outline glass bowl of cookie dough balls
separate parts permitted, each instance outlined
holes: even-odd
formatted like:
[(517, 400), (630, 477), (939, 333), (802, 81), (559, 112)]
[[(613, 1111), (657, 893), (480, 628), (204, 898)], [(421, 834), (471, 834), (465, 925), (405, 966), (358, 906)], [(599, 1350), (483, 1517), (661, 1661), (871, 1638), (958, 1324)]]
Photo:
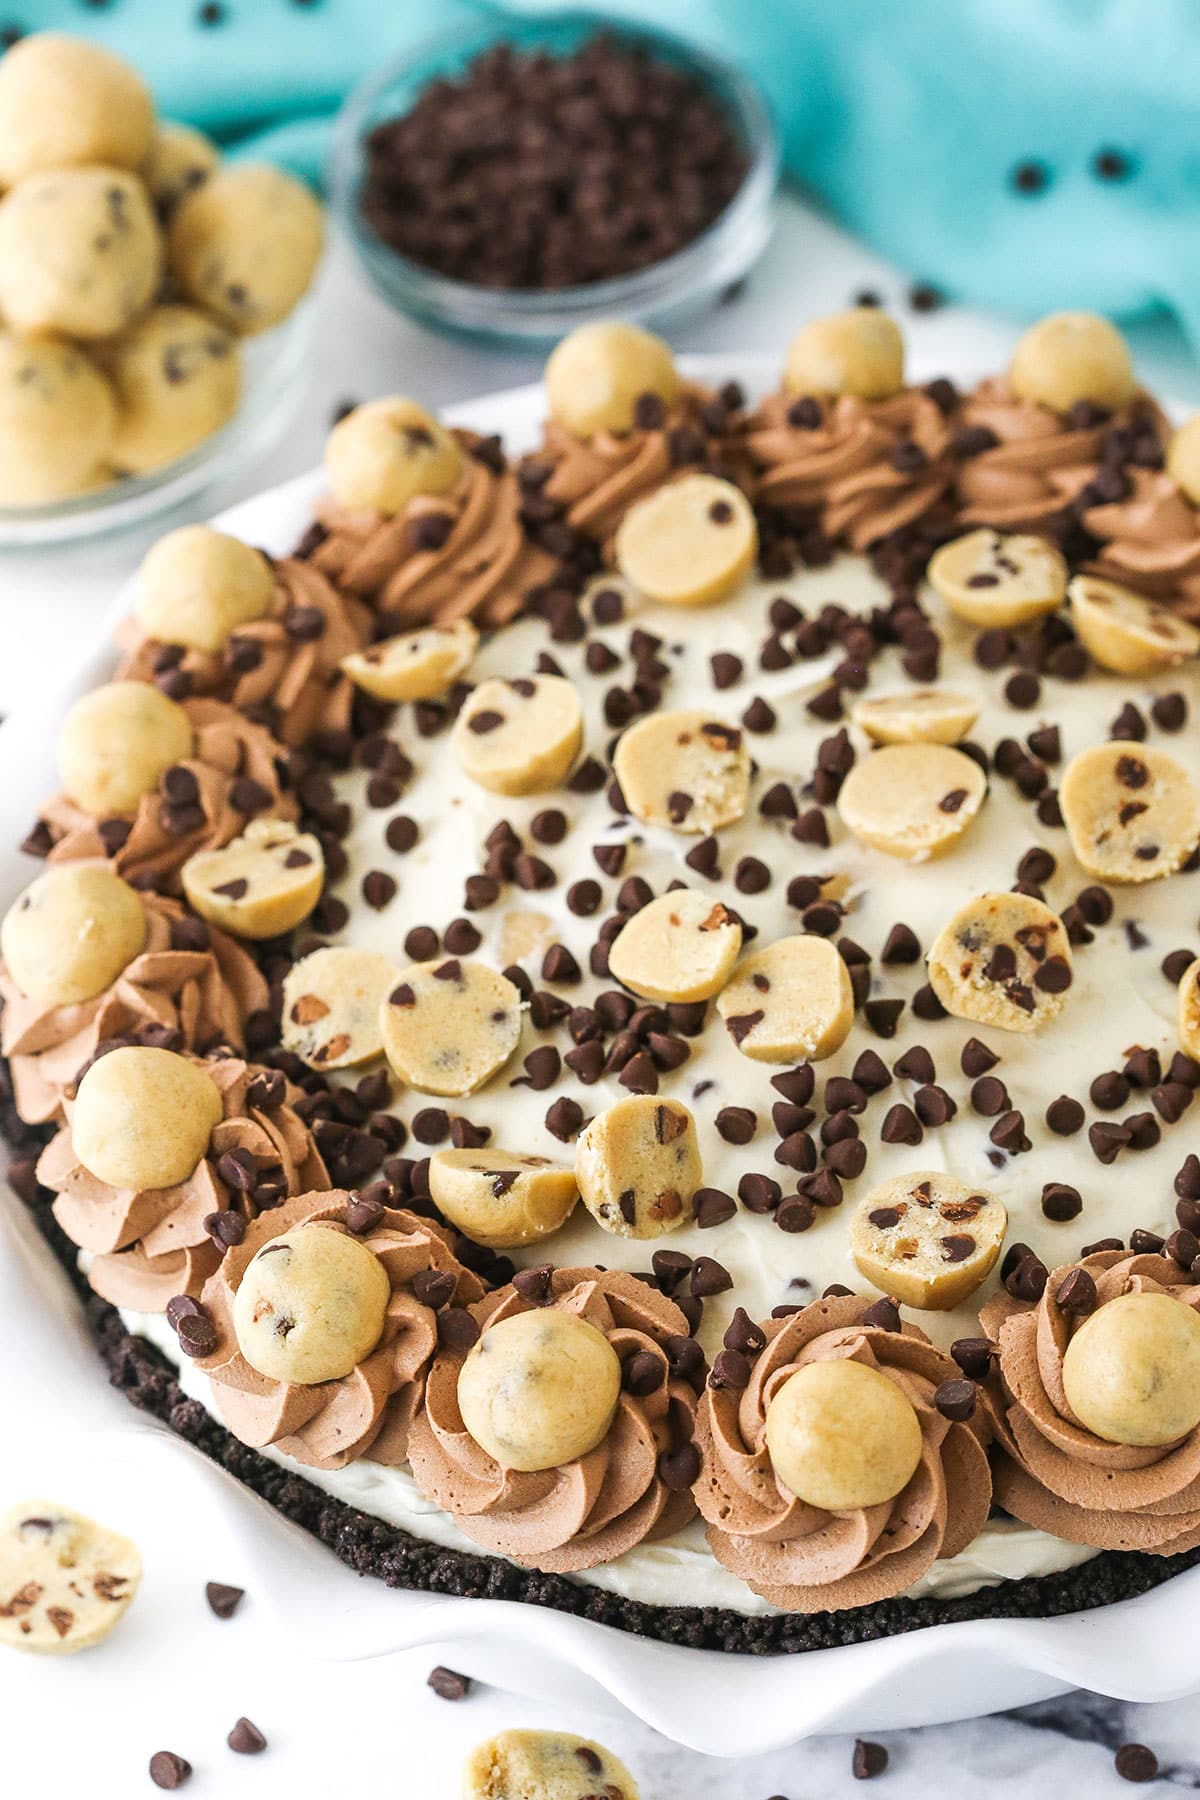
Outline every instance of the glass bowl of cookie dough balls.
[(323, 208), (305, 186), (272, 165), (223, 161), (215, 145), (193, 128), (157, 118), (151, 95), (136, 70), (97, 45), (49, 31), (21, 39), (0, 58), (0, 546), (55, 544), (147, 520), (192, 496), (266, 448), (282, 432), (301, 393), (311, 311), (305, 301), (324, 246)]

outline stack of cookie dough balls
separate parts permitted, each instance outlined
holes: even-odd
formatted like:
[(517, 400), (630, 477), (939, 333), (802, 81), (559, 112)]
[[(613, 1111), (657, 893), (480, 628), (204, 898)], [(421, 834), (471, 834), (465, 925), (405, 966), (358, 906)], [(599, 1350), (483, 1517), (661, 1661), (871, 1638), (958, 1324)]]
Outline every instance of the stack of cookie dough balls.
[(242, 390), (241, 339), (275, 326), (293, 309), (313, 279), (323, 241), (322, 209), (305, 187), (273, 167), (247, 164), (225, 168), (214, 145), (190, 127), (157, 120), (151, 95), (135, 70), (98, 46), (49, 31), (22, 39), (0, 62), (0, 509), (50, 504), (171, 465), (225, 425), (237, 410)]

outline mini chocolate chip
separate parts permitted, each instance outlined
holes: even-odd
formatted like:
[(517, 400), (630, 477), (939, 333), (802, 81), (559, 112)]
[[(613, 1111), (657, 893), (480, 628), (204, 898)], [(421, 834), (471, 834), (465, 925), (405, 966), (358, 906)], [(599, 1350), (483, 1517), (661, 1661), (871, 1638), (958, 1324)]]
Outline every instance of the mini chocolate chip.
[(267, 1746), (266, 1738), (253, 1722), (244, 1716), (239, 1718), (227, 1736), (227, 1745), (234, 1753), (255, 1755), (265, 1750)]
[(1158, 1758), (1148, 1746), (1138, 1743), (1126, 1743), (1117, 1748), (1114, 1759), (1115, 1770), (1119, 1777), (1129, 1782), (1143, 1783), (1155, 1780), (1159, 1772)]
[(218, 1619), (229, 1620), (237, 1610), (245, 1592), (242, 1588), (217, 1582), (207, 1582), (205, 1589), (206, 1599), (210, 1609)]
[(163, 1750), (152, 1754), (149, 1763), (149, 1774), (154, 1785), (164, 1790), (175, 1790), (189, 1780), (193, 1772), (192, 1766), (186, 1759), (174, 1752)]
[(1082, 1198), (1078, 1190), (1069, 1184), (1050, 1182), (1043, 1186), (1041, 1197), (1041, 1206), (1044, 1216), (1051, 1221), (1061, 1223), (1070, 1221), (1079, 1215), (1083, 1206)]
[(471, 1678), (451, 1669), (439, 1665), (432, 1670), (427, 1678), (427, 1684), (440, 1699), (450, 1702), (459, 1702), (469, 1695), (472, 1685)]
[(1069, 1136), (1075, 1134), (1082, 1128), (1085, 1117), (1084, 1107), (1077, 1100), (1069, 1096), (1064, 1095), (1051, 1102), (1046, 1112), (1046, 1125), (1057, 1136)]
[(1095, 1281), (1086, 1269), (1074, 1267), (1056, 1288), (1054, 1299), (1060, 1310), (1071, 1315), (1085, 1316), (1094, 1311), (1099, 1301)]
[(973, 1382), (964, 1378), (951, 1378), (940, 1384), (933, 1394), (934, 1405), (943, 1416), (954, 1422), (964, 1422), (972, 1417), (976, 1404), (976, 1389)]
[(990, 1340), (984, 1337), (955, 1339), (950, 1348), (950, 1355), (968, 1379), (978, 1382), (986, 1379), (990, 1371), (994, 1347)]
[(868, 1307), (861, 1316), (860, 1323), (864, 1326), (895, 1333), (902, 1331), (902, 1323), (898, 1306), (891, 1297), (884, 1296)]

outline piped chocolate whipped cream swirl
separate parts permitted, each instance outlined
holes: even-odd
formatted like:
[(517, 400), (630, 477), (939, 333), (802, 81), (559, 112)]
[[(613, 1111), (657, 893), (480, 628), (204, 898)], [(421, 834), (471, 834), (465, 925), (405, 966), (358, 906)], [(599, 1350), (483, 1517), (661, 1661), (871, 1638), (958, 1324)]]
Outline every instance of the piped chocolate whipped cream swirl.
[[(697, 1439), (704, 1465), (695, 1493), (714, 1555), (768, 1602), (790, 1611), (834, 1610), (871, 1604), (905, 1591), (939, 1559), (957, 1555), (980, 1533), (989, 1516), (991, 1493), (983, 1409), (977, 1407), (967, 1422), (951, 1421), (934, 1403), (941, 1384), (961, 1378), (956, 1364), (908, 1322), (894, 1331), (869, 1322), (872, 1300), (858, 1295), (823, 1299), (782, 1320), (765, 1324), (766, 1345), (755, 1361), (745, 1389), (709, 1385), (699, 1409)], [(921, 1459), (910, 1481), (893, 1500), (853, 1511), (832, 1513), (797, 1499), (776, 1477), (766, 1443), (766, 1413), (773, 1395), (802, 1365), (830, 1358), (853, 1358), (895, 1380), (916, 1411), (922, 1438)]]
[(1197, 511), (1169, 474), (1161, 470), (1137, 468), (1126, 471), (1124, 497), (1098, 500), (1082, 512), (1082, 524), (1100, 543), (1101, 547), (1091, 566), (1093, 571), (1158, 601), (1169, 603), (1187, 619), (1200, 621), (1200, 521)]

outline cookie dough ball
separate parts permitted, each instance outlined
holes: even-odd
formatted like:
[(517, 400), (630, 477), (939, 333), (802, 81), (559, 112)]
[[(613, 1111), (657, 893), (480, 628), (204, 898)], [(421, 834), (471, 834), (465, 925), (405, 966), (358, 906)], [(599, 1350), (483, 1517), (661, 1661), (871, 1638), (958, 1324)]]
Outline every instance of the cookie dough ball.
[(562, 1228), (579, 1198), (574, 1171), (539, 1155), (486, 1149), (445, 1149), (434, 1152), (429, 1161), (429, 1193), (445, 1218), (474, 1241), (499, 1250), (536, 1241)]
[(988, 528), (981, 528), (940, 547), (926, 569), (928, 581), (954, 615), (982, 629), (1012, 629), (1058, 609), (1067, 591), (1068, 569), (1062, 554), (1043, 539), (1032, 535), (1003, 534)]
[(0, 949), (5, 965), (22, 993), (40, 1005), (52, 1007), (77, 1004), (93, 998), (111, 985), (144, 946), (147, 916), (135, 890), (104, 866), (84, 863), (69, 863), (47, 870), (13, 903), (0, 926)]
[(306, 186), (272, 165), (244, 163), (220, 169), (178, 204), (168, 227), (169, 270), (183, 292), (241, 336), (269, 330), (290, 312), (311, 284), (321, 255), (324, 227), (322, 208)]
[(1100, 668), (1128, 675), (1143, 675), (1176, 666), (1195, 657), (1200, 650), (1200, 632), (1165, 606), (1157, 605), (1118, 583), (1091, 576), (1078, 576), (1070, 583), (1071, 617), (1078, 637)]
[(149, 200), (139, 178), (120, 168), (100, 166), (56, 170), (28, 176), (0, 201), (0, 311), (13, 331), (26, 334), (57, 333), (84, 339), (106, 338), (124, 330), (151, 301), (161, 275), (162, 243)]
[(456, 438), (426, 409), (410, 398), (392, 395), (357, 406), (335, 425), (325, 444), (325, 469), (334, 501), (349, 510), (374, 512), (391, 517), (401, 512), (415, 497), (447, 495), (461, 481), (465, 456)]
[(374, 1350), (382, 1334), (392, 1288), (382, 1262), (364, 1243), (344, 1232), (318, 1223), (295, 1227), (266, 1243), (247, 1265), (233, 1301), (232, 1320), (239, 1348), (246, 1361), (266, 1378), (288, 1384), (313, 1385), (345, 1377)]
[(939, 688), (917, 688), (860, 700), (853, 706), (852, 721), (876, 743), (889, 745), (921, 743), (952, 746), (964, 738), (977, 720), (981, 705), (974, 696), (958, 691)]
[(283, 983), (282, 1043), (310, 1066), (318, 1070), (359, 1065), (379, 1055), (383, 1047), (380, 1020), (381, 1006), (395, 979), (395, 968), (386, 957), (374, 952), (329, 945), (314, 951), (293, 964)]
[(95, 1647), (111, 1633), (136, 1597), (142, 1573), (140, 1554), (132, 1541), (77, 1512), (40, 1498), (14, 1506), (0, 1522), (0, 1643), (31, 1653), (67, 1654)]
[(714, 832), (742, 818), (749, 800), (751, 761), (742, 730), (715, 719), (701, 709), (651, 713), (627, 729), (620, 738), (613, 757), (614, 772), (630, 811), (644, 822), (688, 835)]
[(1061, 1013), (1073, 982), (1073, 961), (1068, 934), (1059, 917), (1033, 896), (1010, 892), (984, 894), (965, 903), (947, 923), (928, 952), (929, 981), (942, 1004), (953, 1016), (1021, 1034), (1035, 1030)]
[(1104, 318), (1085, 312), (1064, 312), (1047, 316), (1026, 331), (1017, 344), (1009, 371), (1009, 380), (1016, 397), (1064, 414), (1081, 401), (1114, 412), (1128, 405), (1137, 393), (1130, 351), (1119, 331)]
[(612, 1753), (596, 1743), (557, 1732), (512, 1730), (501, 1733), (475, 1748), (463, 1769), (462, 1800), (639, 1800), (638, 1789), (625, 1768)]
[(468, 619), (459, 619), (445, 626), (427, 626), (371, 644), (366, 650), (343, 657), (339, 667), (357, 687), (389, 703), (439, 698), (468, 669), (478, 644), (478, 631)]
[(216, 170), (221, 159), (216, 145), (200, 131), (188, 125), (172, 121), (163, 121), (158, 125), (140, 172), (160, 219), (167, 220), (183, 198), (201, 186)]
[(98, 817), (135, 810), (142, 796), (155, 790), (165, 769), (191, 757), (195, 743), (192, 724), (183, 708), (149, 683), (125, 681), (109, 683), (87, 693), (72, 705), (59, 731), (57, 750), (60, 779), (68, 797), (89, 814)]
[(856, 763), (843, 784), (838, 797), (838, 812), (850, 832), (861, 842), (906, 862), (922, 862), (945, 853), (967, 830), (981, 808), (986, 792), (986, 778), (974, 759), (953, 748), (939, 744), (919, 743), (887, 746)]
[(166, 1050), (124, 1045), (103, 1055), (89, 1067), (79, 1086), (70, 1120), (73, 1146), (79, 1161), (96, 1179), (118, 1189), (139, 1191), (170, 1187), (187, 1179), (206, 1152), (212, 1132), (224, 1114), (220, 1092), (206, 1070), (183, 1056)]
[(1071, 1408), (1085, 1428), (1108, 1442), (1143, 1447), (1165, 1447), (1186, 1436), (1200, 1424), (1200, 1317), (1188, 1304), (1163, 1293), (1129, 1292), (1106, 1303), (1089, 1316), (1072, 1335), (1062, 1366), (1063, 1386)]
[(460, 1097), (479, 1088), (505, 1065), (516, 1048), (521, 1028), (521, 995), (512, 982), (484, 963), (454, 958), (409, 965), (395, 979), (378, 1010), (384, 1050), (391, 1068), (406, 1084), (429, 1094)]
[(1200, 841), (1200, 799), (1185, 768), (1168, 755), (1139, 744), (1116, 741), (1082, 751), (1067, 766), (1060, 788), (1061, 806), (1073, 852), (1085, 870), (1106, 882), (1134, 884), (1165, 877), (1181, 867)]
[(1169, 474), (1186, 497), (1195, 506), (1200, 506), (1200, 412), (1196, 412), (1173, 434), (1168, 447), (1166, 465)]
[(1196, 959), (1186, 971), (1179, 985), (1177, 1007), (1178, 1032), (1181, 1047), (1185, 1054), (1200, 1062), (1200, 959)]
[(230, 535), (204, 524), (182, 526), (161, 538), (145, 556), (136, 577), (135, 612), (146, 633), (155, 639), (208, 653), (221, 652), (232, 631), (264, 616), (270, 607), (274, 585), (273, 571), (261, 552)]
[(462, 769), (471, 779), (491, 792), (513, 796), (544, 792), (564, 781), (582, 745), (582, 710), (577, 690), (567, 678), (550, 675), (508, 679), (493, 678), (480, 683), (471, 694), (455, 726), (452, 742)]
[(664, 893), (630, 917), (610, 946), (609, 967), (611, 975), (638, 997), (663, 1002), (698, 1002), (716, 996), (729, 978), (742, 946), (742, 926), (720, 902), (692, 889), (678, 888)]
[(588, 1454), (603, 1441), (611, 1425), (621, 1387), (621, 1363), (607, 1338), (593, 1325), (577, 1315), (547, 1308), (512, 1315), (487, 1328), (464, 1362), (458, 1381), (458, 1401), (464, 1424), (475, 1441), (504, 1468), (520, 1472), (536, 1472), (560, 1467)]
[(854, 1017), (854, 996), (848, 968), (831, 941), (815, 935), (792, 935), (779, 940), (745, 958), (717, 999), (717, 1010), (737, 1048), (748, 1058), (773, 1063), (821, 1060), (834, 1054), (849, 1034)]
[(242, 364), (240, 346), (217, 321), (188, 306), (160, 305), (115, 342), (103, 348), (103, 364), (116, 390), (120, 413), (111, 456), (117, 467), (134, 474), (149, 472), (175, 461), (214, 434), (234, 416), (241, 398)]
[(949, 1310), (967, 1299), (987, 1277), (998, 1258), (1007, 1227), (1007, 1211), (997, 1198), (942, 1171), (917, 1171), (887, 1180), (859, 1202), (850, 1222), (850, 1250), (863, 1278), (901, 1303), (923, 1310)]
[(8, 49), (0, 63), (0, 188), (10, 187), (35, 172), (88, 164), (109, 164), (134, 170), (143, 162), (152, 139), (155, 112), (149, 91), (134, 69), (99, 46), (64, 34), (46, 32), (26, 37)]
[(682, 1103), (639, 1094), (619, 1101), (592, 1120), (578, 1138), (575, 1173), (584, 1203), (603, 1229), (622, 1237), (644, 1239), (657, 1237), (692, 1221), (692, 1198), (704, 1179), (694, 1118)]
[(186, 861), (180, 873), (184, 891), (194, 911), (223, 930), (249, 940), (269, 939), (290, 931), (307, 917), (320, 898), (324, 880), (324, 859), (320, 842), (314, 835), (300, 834), (291, 822), (259, 818), (248, 825), (242, 835), (217, 850), (197, 853)]
[(117, 402), (111, 385), (78, 347), (50, 337), (22, 338), (0, 331), (0, 506), (13, 507), (49, 503), (90, 489), (110, 455), (116, 432)]
[(584, 439), (603, 432), (627, 433), (638, 423), (638, 401), (649, 395), (670, 409), (680, 396), (681, 382), (669, 345), (640, 327), (612, 321), (601, 321), (578, 327), (560, 342), (547, 360), (544, 376), (550, 418), (572, 435)]
[(810, 322), (797, 333), (789, 347), (784, 374), (784, 389), (793, 396), (848, 395), (869, 401), (885, 400), (900, 392), (904, 385), (904, 343), (897, 323), (878, 308), (858, 307)]
[(901, 1386), (878, 1368), (843, 1357), (809, 1363), (799, 1368), (775, 1392), (766, 1410), (765, 1441), (777, 1480), (802, 1502), (832, 1512), (849, 1512), (886, 1503), (901, 1493), (918, 1469), (922, 1452), (922, 1434), (916, 1411)]

